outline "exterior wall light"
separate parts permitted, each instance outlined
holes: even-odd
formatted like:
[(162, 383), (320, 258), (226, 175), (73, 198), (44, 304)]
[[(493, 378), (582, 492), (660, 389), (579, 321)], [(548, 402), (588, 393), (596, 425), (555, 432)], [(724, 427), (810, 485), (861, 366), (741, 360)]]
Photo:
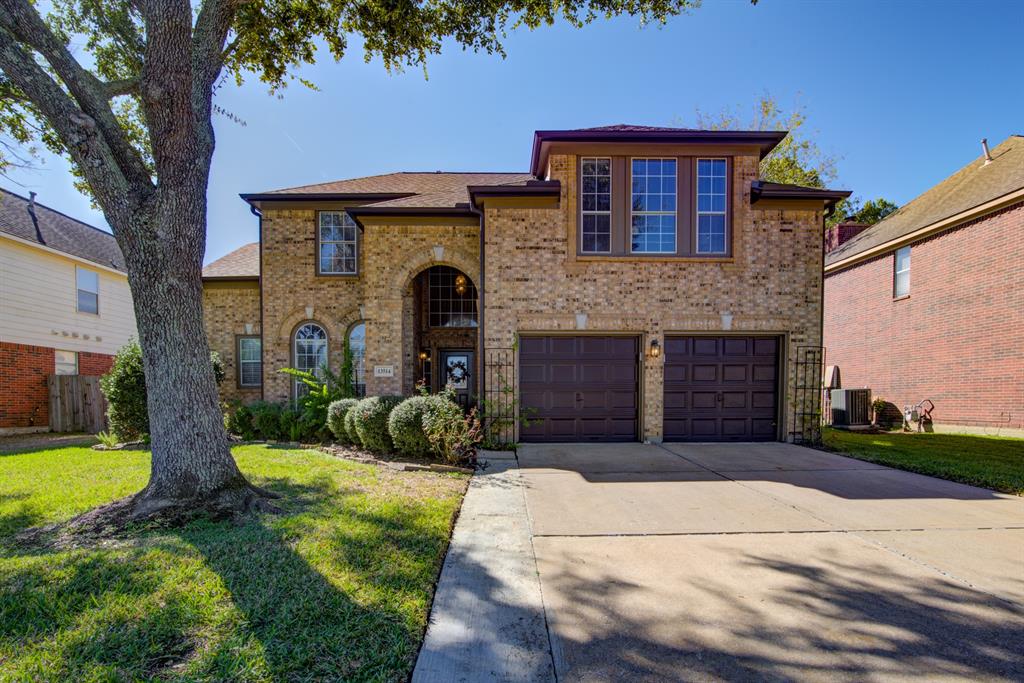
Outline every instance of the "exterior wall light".
[(460, 274), (455, 277), (454, 284), (456, 293), (461, 296), (466, 294), (467, 290), (467, 284), (468, 282), (466, 276), (462, 274)]
[(660, 356), (661, 350), (659, 341), (656, 339), (652, 339), (650, 343), (649, 354), (652, 358), (656, 358)]
[(424, 361), (428, 359), (429, 359), (430, 355), (429, 351), (427, 350), (420, 350), (419, 354), (419, 360)]

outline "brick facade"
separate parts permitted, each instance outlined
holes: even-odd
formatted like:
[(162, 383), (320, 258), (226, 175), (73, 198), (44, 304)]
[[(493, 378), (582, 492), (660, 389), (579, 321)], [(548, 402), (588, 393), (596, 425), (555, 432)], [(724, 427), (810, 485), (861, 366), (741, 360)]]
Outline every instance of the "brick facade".
[[(25, 429), (44, 428), (49, 425), (49, 396), (47, 377), (55, 373), (55, 349), (48, 347), (0, 342), (0, 395), (3, 399), (0, 403), (0, 429)], [(89, 352), (78, 352), (79, 375), (101, 375), (109, 371), (114, 356)]]
[(222, 282), (208, 282), (204, 284), (204, 321), (211, 349), (218, 352), (224, 364), (225, 378), (219, 387), (220, 396), (223, 401), (240, 400), (245, 403), (260, 399), (260, 387), (242, 387), (238, 386), (237, 349), (237, 336), (249, 334), (260, 335), (259, 283), (254, 281), (226, 281)]
[(844, 387), (871, 387), (874, 397), (884, 398), (900, 408), (928, 397), (937, 405), (933, 415), (937, 424), (1024, 428), (1024, 309), (1019, 298), (1024, 289), (1024, 204), (1020, 204), (915, 243), (911, 247), (910, 297), (893, 300), (893, 252), (828, 275), (825, 284), (825, 343), (829, 364), (839, 365)]

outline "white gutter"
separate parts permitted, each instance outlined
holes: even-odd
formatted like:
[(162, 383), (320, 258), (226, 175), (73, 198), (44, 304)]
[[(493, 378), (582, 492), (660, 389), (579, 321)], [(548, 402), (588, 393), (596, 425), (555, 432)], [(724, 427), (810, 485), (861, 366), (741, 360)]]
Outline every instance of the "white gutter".
[(0, 232), (0, 237), (31, 247), (66, 258), (75, 262), (80, 263), (89, 267), (99, 269), (127, 278), (127, 274), (123, 271), (62, 251), (53, 248), (34, 241), (25, 239), (8, 233)]
[(847, 267), (922, 238), (976, 218), (980, 217), (1024, 200), (1024, 187), (1015, 191), (918, 229), (914, 231), (827, 265), (824, 270), (827, 273)]

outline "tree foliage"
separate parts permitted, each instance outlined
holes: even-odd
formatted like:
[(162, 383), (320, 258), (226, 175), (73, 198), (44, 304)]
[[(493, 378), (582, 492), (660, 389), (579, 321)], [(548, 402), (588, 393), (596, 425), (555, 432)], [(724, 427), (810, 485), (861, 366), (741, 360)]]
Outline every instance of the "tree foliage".
[(876, 223), (896, 211), (899, 207), (895, 204), (883, 198), (879, 198), (874, 200), (869, 200), (860, 205), (854, 197), (852, 209), (846, 216), (846, 220), (849, 220), (870, 225)]

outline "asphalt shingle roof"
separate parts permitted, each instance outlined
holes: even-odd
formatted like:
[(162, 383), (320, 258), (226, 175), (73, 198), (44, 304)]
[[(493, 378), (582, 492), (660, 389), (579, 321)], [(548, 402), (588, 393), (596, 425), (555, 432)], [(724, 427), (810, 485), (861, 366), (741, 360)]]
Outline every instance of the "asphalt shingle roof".
[(826, 255), (826, 265), (847, 259), (860, 253), (898, 239), (915, 231), (1020, 189), (1024, 188), (1024, 135), (1013, 135), (990, 151), (994, 161), (986, 165), (983, 156), (979, 157), (882, 220)]
[(258, 277), (260, 273), (259, 243), (255, 242), (244, 245), (205, 266), (202, 273), (203, 278), (241, 278)]
[(386, 201), (407, 200), (395, 206), (416, 207), (451, 207), (469, 202), (467, 185), (502, 185), (525, 182), (534, 178), (529, 173), (448, 172), (432, 172), (402, 172), (348, 179), (281, 189), (260, 193), (260, 197), (277, 195), (360, 194), (382, 194), (409, 195), (405, 197), (395, 197)]
[(0, 232), (50, 248), (94, 263), (125, 272), (126, 268), (123, 256), (112, 234), (66, 215), (37, 202), (34, 209), (36, 221), (29, 211), (30, 200), (0, 187)]

